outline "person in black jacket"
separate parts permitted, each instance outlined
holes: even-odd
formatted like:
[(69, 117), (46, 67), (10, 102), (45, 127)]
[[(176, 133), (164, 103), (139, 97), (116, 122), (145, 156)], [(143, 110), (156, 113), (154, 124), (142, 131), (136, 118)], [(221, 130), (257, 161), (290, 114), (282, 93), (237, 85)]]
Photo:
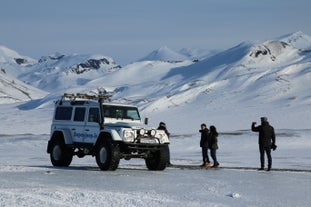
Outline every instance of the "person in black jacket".
[(275, 141), (276, 143), (275, 133), (274, 129), (269, 123), (267, 118), (265, 117), (261, 117), (261, 125), (260, 125), (256, 127), (256, 122), (253, 122), (251, 127), (252, 131), (257, 132), (259, 132), (259, 137), (258, 141), (259, 145), (260, 157), (261, 167), (257, 170), (264, 170), (265, 159), (264, 154), (266, 153), (268, 160), (268, 167), (267, 171), (270, 171), (272, 166), (272, 162), (271, 149), (272, 147), (274, 151), (276, 148)]
[(202, 123), (201, 126), (201, 130), (198, 131), (201, 133), (200, 146), (202, 149), (202, 153), (203, 165), (202, 163), (201, 167), (205, 167), (207, 168), (211, 167), (211, 164), (209, 160), (208, 153), (208, 145), (209, 131), (207, 127), (206, 128), (206, 124)]
[(217, 136), (218, 138), (218, 133), (216, 127), (212, 125), (211, 127), (210, 125), (210, 129), (208, 137), (208, 148), (210, 149), (210, 153), (213, 160), (213, 167), (218, 167), (219, 165), (218, 160), (217, 162), (216, 151), (218, 148), (218, 141)]
[[(163, 130), (166, 134), (168, 137), (169, 139), (170, 134), (167, 129), (166, 124), (164, 122), (160, 122), (158, 128), (156, 129), (161, 130)], [(169, 147), (168, 145), (166, 149), (168, 153), (167, 164), (167, 166), (172, 166), (171, 162), (170, 161), (170, 152)]]

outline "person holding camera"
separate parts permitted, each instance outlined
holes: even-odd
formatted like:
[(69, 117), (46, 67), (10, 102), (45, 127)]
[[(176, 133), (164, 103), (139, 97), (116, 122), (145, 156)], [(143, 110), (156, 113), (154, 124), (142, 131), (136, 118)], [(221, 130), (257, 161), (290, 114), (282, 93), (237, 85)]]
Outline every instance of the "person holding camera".
[[(156, 129), (161, 130), (163, 130), (166, 134), (168, 137), (169, 139), (170, 134), (167, 129), (166, 124), (164, 122), (160, 122), (158, 128)], [(171, 163), (170, 160), (170, 153), (169, 146), (167, 146), (166, 149), (168, 153), (167, 164), (168, 167), (173, 165)]]
[(259, 132), (259, 140), (258, 138), (260, 157), (261, 167), (257, 170), (264, 170), (265, 158), (265, 153), (266, 153), (268, 161), (268, 166), (267, 171), (270, 171), (272, 166), (272, 162), (271, 149), (275, 150), (277, 146), (275, 145), (276, 139), (274, 129), (269, 123), (267, 117), (261, 117), (261, 125), (257, 126), (256, 127), (256, 122), (252, 122), (251, 130), (255, 132)]

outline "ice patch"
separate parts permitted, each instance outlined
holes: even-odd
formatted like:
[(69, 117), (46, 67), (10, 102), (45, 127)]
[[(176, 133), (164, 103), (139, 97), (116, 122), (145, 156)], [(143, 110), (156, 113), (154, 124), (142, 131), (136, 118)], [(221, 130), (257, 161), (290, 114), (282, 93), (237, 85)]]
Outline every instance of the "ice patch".
[(232, 193), (228, 194), (228, 196), (233, 198), (236, 199), (241, 197), (242, 196), (238, 193)]

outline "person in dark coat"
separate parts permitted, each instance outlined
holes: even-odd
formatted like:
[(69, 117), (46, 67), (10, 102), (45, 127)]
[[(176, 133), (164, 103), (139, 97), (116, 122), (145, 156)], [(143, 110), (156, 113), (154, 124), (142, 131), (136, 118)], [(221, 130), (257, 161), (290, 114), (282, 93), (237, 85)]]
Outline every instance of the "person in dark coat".
[(218, 160), (217, 162), (216, 151), (218, 148), (218, 141), (217, 136), (218, 138), (218, 133), (216, 127), (212, 125), (211, 127), (210, 125), (210, 128), (208, 138), (208, 148), (210, 149), (210, 153), (213, 160), (213, 167), (218, 167), (219, 165)]
[[(161, 130), (163, 130), (166, 134), (168, 137), (169, 139), (170, 134), (167, 129), (166, 124), (164, 122), (160, 122), (158, 128), (156, 129)], [(168, 152), (167, 166), (171, 166), (172, 165), (170, 161), (170, 153), (169, 146), (166, 147), (168, 148), (166, 148)]]
[(265, 153), (266, 153), (268, 161), (268, 167), (267, 171), (271, 171), (272, 164), (271, 147), (274, 151), (276, 148), (276, 144), (275, 146), (276, 140), (274, 128), (269, 124), (267, 117), (261, 117), (261, 125), (257, 126), (256, 127), (256, 122), (253, 122), (251, 127), (252, 131), (257, 132), (259, 132), (259, 137), (258, 141), (259, 145), (260, 158), (261, 166), (258, 170), (264, 170), (265, 162)]
[(200, 146), (202, 149), (202, 153), (203, 165), (202, 163), (201, 167), (207, 167), (205, 168), (211, 167), (211, 164), (209, 160), (208, 153), (208, 145), (209, 131), (207, 127), (206, 128), (206, 124), (202, 123), (201, 126), (201, 130), (198, 131), (201, 133)]
[(167, 129), (166, 124), (164, 122), (160, 122), (158, 128), (158, 130), (164, 130), (167, 136), (168, 136), (169, 138), (170, 134)]

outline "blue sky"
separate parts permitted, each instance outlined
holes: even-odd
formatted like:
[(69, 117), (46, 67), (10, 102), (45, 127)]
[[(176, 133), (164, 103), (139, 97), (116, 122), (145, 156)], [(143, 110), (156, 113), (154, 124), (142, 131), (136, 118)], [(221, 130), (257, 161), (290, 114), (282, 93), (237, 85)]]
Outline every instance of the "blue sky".
[(298, 31), (311, 35), (310, 21), (311, 17), (311, 0), (297, 0), (293, 1), (281, 0), (262, 0), (258, 1), (246, 0), (159, 0), (155, 1), (141, 0), (116, 0), (112, 1), (100, 0), (55, 0), (51, 1), (37, 0), (22, 1), (18, 0), (1, 0), (0, 13), (0, 44), (16, 51), (21, 54), (37, 59), (44, 55), (48, 55), (57, 52), (66, 53), (101, 54), (109, 56), (115, 59), (117, 63), (123, 65), (141, 58), (153, 50), (165, 46), (175, 50), (183, 48), (226, 49), (245, 41), (262, 41)]

